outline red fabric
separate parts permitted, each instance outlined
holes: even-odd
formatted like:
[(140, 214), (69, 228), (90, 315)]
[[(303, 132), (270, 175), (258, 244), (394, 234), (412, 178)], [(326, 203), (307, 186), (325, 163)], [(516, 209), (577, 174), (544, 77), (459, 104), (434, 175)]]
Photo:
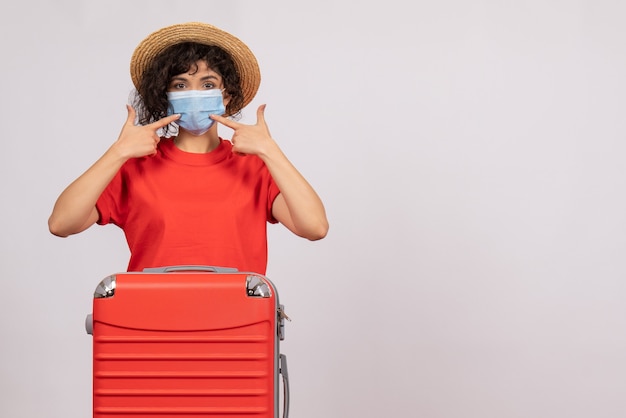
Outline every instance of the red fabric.
[(113, 223), (123, 229), (131, 252), (128, 271), (140, 271), (144, 268), (177, 265), (207, 265), (236, 268), (242, 271), (265, 274), (267, 263), (267, 222), (276, 223), (271, 214), (271, 207), (279, 191), (263, 162), (257, 156), (240, 156), (232, 153), (232, 143), (223, 139), (218, 147), (208, 154), (197, 154), (181, 151), (167, 138), (160, 142), (156, 156), (128, 160), (101, 195), (96, 206), (100, 214), (99, 225)]

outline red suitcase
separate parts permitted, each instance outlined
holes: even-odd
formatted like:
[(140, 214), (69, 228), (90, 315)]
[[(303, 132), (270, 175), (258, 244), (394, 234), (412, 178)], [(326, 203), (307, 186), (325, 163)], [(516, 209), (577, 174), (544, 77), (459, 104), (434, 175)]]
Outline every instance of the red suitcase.
[(284, 312), (274, 285), (266, 276), (210, 266), (174, 266), (112, 275), (101, 281), (94, 294), (93, 310), (86, 320), (87, 332), (93, 335), (93, 418), (153, 417), (188, 418), (194, 416), (240, 418), (279, 418), (279, 375), (283, 375), (283, 417), (288, 417), (289, 391), (286, 357), (279, 352), (279, 343), (284, 337)]

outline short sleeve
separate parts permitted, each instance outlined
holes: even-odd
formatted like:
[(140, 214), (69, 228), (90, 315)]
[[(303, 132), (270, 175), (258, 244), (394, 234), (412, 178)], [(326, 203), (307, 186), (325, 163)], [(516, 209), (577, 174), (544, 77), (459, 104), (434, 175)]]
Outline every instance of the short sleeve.
[(267, 218), (268, 222), (274, 224), (279, 222), (273, 215), (272, 211), (274, 202), (277, 196), (280, 194), (280, 190), (271, 176), (268, 171), (269, 182), (268, 187), (267, 213)]
[(97, 222), (100, 225), (105, 225), (111, 223), (118, 225), (120, 225), (122, 220), (121, 212), (119, 209), (120, 198), (122, 194), (123, 182), (122, 170), (119, 170), (118, 172), (107, 186), (96, 202), (96, 208), (99, 214), (99, 218)]

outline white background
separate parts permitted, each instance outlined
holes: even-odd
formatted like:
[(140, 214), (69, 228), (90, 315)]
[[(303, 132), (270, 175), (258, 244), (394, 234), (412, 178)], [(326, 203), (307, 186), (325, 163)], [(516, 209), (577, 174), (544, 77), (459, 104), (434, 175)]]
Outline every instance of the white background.
[(0, 416), (8, 418), (56, 417), (83, 418), (91, 415), (91, 340), (82, 327), (96, 285), (104, 276), (126, 269), (128, 252), (122, 233), (113, 226), (94, 228), (65, 240), (51, 236), (46, 222), (58, 193), (100, 156), (115, 139), (126, 116), (125, 104), (130, 92), (129, 60), (136, 45), (153, 30), (175, 23), (204, 20), (244, 39), (259, 59), (263, 80), (255, 101), (245, 109), (243, 121), (254, 122), (256, 106), (267, 102), (266, 117), (274, 138), (324, 199), (331, 225), (328, 238), (314, 243), (297, 238), (279, 226), (270, 226), (270, 275), (292, 319), (282, 350), (288, 355), (292, 387), (292, 418), (349, 417), (501, 418), (518, 417), (626, 417), (626, 221), (626, 168), (624, 164), (626, 121), (626, 3), (620, 0), (336, 1), (100, 1), (12, 1), (0, 13), (2, 149), (0, 155), (1, 185)]

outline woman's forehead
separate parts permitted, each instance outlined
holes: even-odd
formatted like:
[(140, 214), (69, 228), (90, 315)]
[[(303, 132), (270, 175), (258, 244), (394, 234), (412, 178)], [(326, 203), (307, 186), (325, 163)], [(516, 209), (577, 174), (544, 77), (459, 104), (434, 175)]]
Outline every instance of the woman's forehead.
[(200, 60), (190, 65), (189, 70), (174, 76), (179, 76), (183, 77), (186, 76), (190, 76), (196, 78), (210, 78), (220, 80), (222, 79), (221, 75), (216, 71), (211, 68), (206, 61)]

